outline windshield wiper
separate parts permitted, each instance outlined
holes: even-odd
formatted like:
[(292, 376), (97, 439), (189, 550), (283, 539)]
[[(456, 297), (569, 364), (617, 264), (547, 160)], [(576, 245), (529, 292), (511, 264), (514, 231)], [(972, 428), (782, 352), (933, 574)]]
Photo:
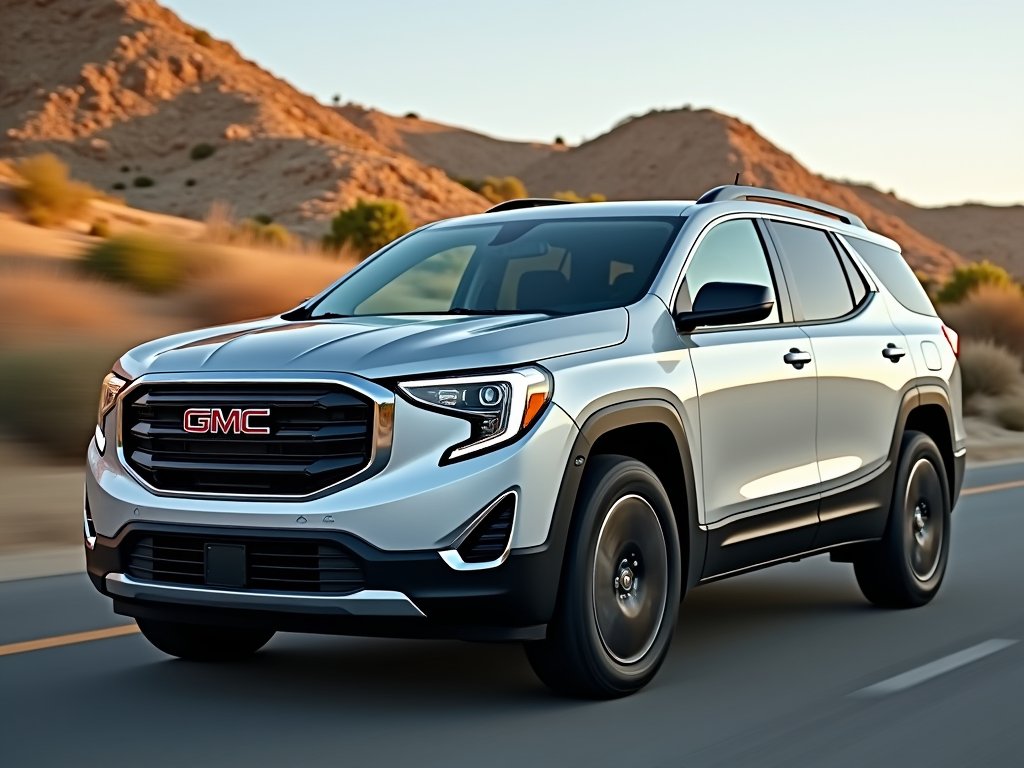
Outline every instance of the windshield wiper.
[(545, 314), (550, 315), (563, 314), (552, 310), (530, 309), (523, 310), (519, 309), (474, 309), (462, 307), (453, 307), (446, 311), (440, 314), (471, 315), (513, 315), (536, 314)]

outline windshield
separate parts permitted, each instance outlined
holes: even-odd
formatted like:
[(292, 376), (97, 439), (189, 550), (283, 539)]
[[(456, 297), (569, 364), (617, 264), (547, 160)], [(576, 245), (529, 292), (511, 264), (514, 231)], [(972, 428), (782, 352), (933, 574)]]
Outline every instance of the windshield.
[(680, 217), (601, 218), (535, 220), (426, 229), (400, 241), (353, 272), (311, 310), (310, 317), (421, 314), (579, 313), (627, 305), (636, 301), (646, 292), (683, 221)]

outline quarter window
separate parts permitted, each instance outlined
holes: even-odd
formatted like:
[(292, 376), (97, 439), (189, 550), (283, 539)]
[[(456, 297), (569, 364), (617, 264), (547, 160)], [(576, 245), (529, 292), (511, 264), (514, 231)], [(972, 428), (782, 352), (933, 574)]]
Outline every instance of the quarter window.
[(826, 320), (842, 316), (853, 310), (854, 303), (847, 277), (826, 232), (814, 228), (772, 221), (771, 225), (772, 235), (789, 268), (790, 292), (794, 292), (805, 321)]
[[(688, 265), (682, 285), (676, 300), (675, 312), (690, 311), (701, 287), (710, 282), (734, 282), (768, 286), (775, 295), (775, 289), (765, 250), (753, 221), (743, 219), (725, 222), (716, 226), (704, 237)], [(777, 298), (771, 314), (758, 324), (779, 322)]]

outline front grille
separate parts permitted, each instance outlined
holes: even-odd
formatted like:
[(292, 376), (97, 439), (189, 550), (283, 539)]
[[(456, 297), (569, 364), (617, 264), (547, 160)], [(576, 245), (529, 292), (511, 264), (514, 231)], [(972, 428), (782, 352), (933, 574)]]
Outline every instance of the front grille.
[(513, 493), (508, 493), (497, 502), (494, 507), (458, 548), (459, 556), (467, 563), (492, 562), (501, 558), (507, 547), (511, 536), (517, 496)]
[(130, 549), (127, 570), (131, 577), (152, 581), (199, 586), (206, 586), (206, 553), (208, 544), (239, 544), (245, 547), (244, 589), (263, 591), (348, 593), (362, 589), (364, 584), (363, 570), (358, 560), (344, 548), (332, 543), (266, 539), (227, 539), (187, 535), (159, 534), (140, 538)]
[[(154, 488), (174, 492), (290, 496), (303, 496), (322, 490), (355, 474), (368, 464), (372, 453), (373, 411), (369, 401), (336, 383), (145, 383), (127, 394), (122, 404), (122, 437), (125, 460), (137, 474)], [(218, 416), (229, 416), (237, 409), (269, 409), (269, 415), (252, 419), (252, 426), (269, 429), (269, 434), (238, 434), (238, 421), (232, 430), (201, 433), (184, 431), (185, 412), (190, 409), (218, 411)]]

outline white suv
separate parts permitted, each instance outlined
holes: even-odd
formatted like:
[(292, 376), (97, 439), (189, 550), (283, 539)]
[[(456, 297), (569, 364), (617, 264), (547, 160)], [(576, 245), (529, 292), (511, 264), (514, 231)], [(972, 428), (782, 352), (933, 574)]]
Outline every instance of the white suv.
[(682, 596), (698, 584), (820, 552), (852, 564), (866, 598), (887, 608), (920, 606), (935, 596), (947, 568), (951, 510), (962, 482), (965, 453), (956, 334), (943, 325), (894, 242), (868, 231), (855, 215), (816, 202), (758, 188), (731, 186), (714, 189), (695, 202), (572, 204), (541, 200), (511, 201), (482, 214), (430, 224), (389, 245), (315, 298), (282, 316), (160, 339), (127, 352), (104, 382), (96, 436), (89, 448), (85, 516), (88, 571), (94, 583), (162, 651), (191, 660), (233, 659), (256, 652), (277, 631), (521, 641), (535, 670), (552, 688), (576, 695), (610, 697), (635, 692), (653, 677), (667, 653)]

